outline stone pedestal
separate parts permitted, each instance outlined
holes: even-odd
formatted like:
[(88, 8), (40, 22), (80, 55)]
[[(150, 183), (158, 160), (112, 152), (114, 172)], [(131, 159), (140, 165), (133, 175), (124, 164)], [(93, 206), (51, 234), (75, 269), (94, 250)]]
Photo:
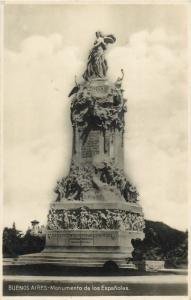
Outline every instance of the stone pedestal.
[[(53, 215), (53, 218), (49, 217), (49, 225), (46, 236), (46, 246), (42, 254), (43, 255), (53, 257), (55, 254), (57, 258), (62, 256), (62, 263), (65, 265), (78, 266), (91, 266), (102, 267), (106, 262), (111, 261), (115, 262), (120, 268), (134, 267), (129, 259), (133, 250), (131, 240), (138, 238), (142, 239), (144, 236), (143, 232), (139, 230), (135, 223), (125, 221), (125, 216), (142, 216), (142, 208), (137, 204), (109, 202), (86, 202), (84, 207), (80, 201), (71, 202), (63, 202), (52, 203), (50, 211)], [(66, 213), (71, 216), (80, 214), (82, 215), (86, 215), (86, 219), (95, 216), (101, 220), (100, 214), (102, 217), (102, 223), (96, 224), (96, 217), (94, 217), (95, 222), (92, 226), (88, 225), (88, 221), (83, 223), (80, 218), (69, 224), (58, 221), (60, 216), (66, 215)], [(104, 212), (107, 216), (114, 215), (113, 223), (109, 226), (108, 219), (104, 218)], [(50, 218), (52, 223), (52, 228), (50, 224)], [(119, 218), (114, 218), (116, 214)]]
[[(119, 268), (124, 268), (137, 269), (137, 265), (133, 264), (130, 259), (133, 248), (131, 243), (132, 239), (138, 238), (143, 239), (145, 234), (136, 227), (136, 223), (124, 223), (123, 218), (116, 220), (113, 223), (113, 227), (118, 229), (107, 228), (107, 219), (101, 228), (87, 228), (87, 223), (80, 227), (80, 219), (75, 228), (67, 228), (72, 225), (64, 227), (64, 223), (60, 224), (57, 222), (51, 227), (49, 223), (46, 234), (46, 245), (44, 250), (40, 253), (20, 256), (16, 263), (19, 264), (50, 264), (67, 266), (86, 267), (103, 267), (106, 263), (111, 262), (115, 263)], [(82, 211), (86, 210), (90, 214), (95, 214), (100, 211), (103, 215), (104, 210), (114, 215), (116, 214), (138, 216), (142, 215), (142, 210), (140, 206), (135, 204), (110, 202), (102, 203), (86, 202), (85, 209), (80, 201), (77, 201), (72, 203), (65, 202), (59, 203), (52, 203), (49, 211), (53, 213), (54, 217), (59, 214), (63, 215), (67, 212)]]

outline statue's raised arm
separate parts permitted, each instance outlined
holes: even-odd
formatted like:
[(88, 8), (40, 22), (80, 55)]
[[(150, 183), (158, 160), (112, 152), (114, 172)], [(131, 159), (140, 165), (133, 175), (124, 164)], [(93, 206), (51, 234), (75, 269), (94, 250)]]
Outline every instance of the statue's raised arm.
[(92, 48), (89, 55), (88, 60), (86, 71), (84, 72), (83, 77), (87, 81), (94, 78), (104, 78), (106, 75), (108, 68), (107, 62), (105, 58), (104, 52), (107, 48), (107, 45), (113, 43), (117, 40), (116, 39), (113, 35), (109, 35), (105, 36), (100, 32), (96, 32), (96, 39)]

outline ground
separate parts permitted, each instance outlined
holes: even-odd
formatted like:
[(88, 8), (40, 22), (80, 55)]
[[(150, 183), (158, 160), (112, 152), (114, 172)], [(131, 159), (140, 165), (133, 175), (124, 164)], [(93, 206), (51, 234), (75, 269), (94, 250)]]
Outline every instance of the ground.
[(17, 296), (22, 295), (36, 295), (43, 296), (47, 295), (66, 296), (80, 296), (84, 295), (89, 296), (97, 295), (102, 296), (110, 296), (114, 295), (118, 296), (123, 295), (150, 296), (159, 295), (174, 296), (187, 295), (187, 270), (175, 270), (177, 269), (162, 270), (154, 273), (150, 272), (141, 272), (134, 270), (118, 270), (114, 272), (93, 268), (69, 268), (58, 266), (35, 266), (4, 266), (4, 295), (10, 296), (13, 295)]

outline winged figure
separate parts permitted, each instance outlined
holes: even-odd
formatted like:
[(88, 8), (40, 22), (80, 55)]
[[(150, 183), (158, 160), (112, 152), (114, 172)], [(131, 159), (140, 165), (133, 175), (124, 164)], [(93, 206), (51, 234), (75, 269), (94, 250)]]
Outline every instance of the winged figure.
[(108, 69), (107, 61), (106, 61), (104, 53), (107, 48), (108, 43), (109, 44), (113, 44), (116, 40), (116, 38), (112, 34), (104, 36), (99, 30), (97, 33), (96, 31), (96, 39), (92, 48), (89, 55), (88, 60), (86, 71), (84, 72), (83, 77), (87, 81), (92, 78), (101, 78), (105, 77)]

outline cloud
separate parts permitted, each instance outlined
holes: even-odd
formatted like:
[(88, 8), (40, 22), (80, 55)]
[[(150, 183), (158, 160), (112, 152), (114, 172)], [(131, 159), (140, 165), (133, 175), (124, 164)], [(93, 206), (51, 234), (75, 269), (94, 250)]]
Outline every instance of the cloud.
[[(49, 202), (55, 198), (53, 191), (57, 179), (62, 175), (66, 175), (70, 164), (72, 143), (72, 130), (70, 122), (70, 101), (67, 96), (74, 84), (74, 75), (80, 75), (84, 72), (86, 58), (82, 54), (82, 50), (75, 46), (66, 46), (61, 35), (56, 33), (47, 37), (43, 36), (31, 36), (22, 41), (19, 53), (5, 50), (5, 115), (4, 119), (5, 143), (5, 211), (6, 223), (15, 220), (19, 227), (26, 228), (26, 223), (33, 218), (38, 218), (45, 221)], [(157, 28), (151, 32), (143, 31), (132, 34), (127, 45), (120, 47), (110, 46), (107, 53), (110, 79), (115, 80), (119, 76), (121, 67), (125, 72), (124, 85), (125, 95), (128, 99), (128, 113), (126, 117), (125, 152), (126, 163), (125, 168), (127, 173), (133, 182), (137, 185), (146, 217), (163, 221), (173, 226), (185, 229), (187, 201), (186, 188), (187, 181), (186, 174), (186, 130), (187, 126), (186, 117), (187, 104), (186, 57), (186, 50), (180, 47), (179, 38), (175, 35), (168, 36), (162, 28)], [(21, 220), (19, 216), (22, 209), (26, 211), (26, 220)], [(177, 218), (180, 212), (182, 218)]]
[[(125, 47), (115, 48), (109, 53), (109, 64), (111, 68), (110, 76), (114, 79), (120, 68), (123, 68), (126, 74), (124, 80), (125, 95), (128, 99), (128, 113), (126, 119), (126, 149), (125, 153), (126, 161), (126, 170), (138, 187), (146, 217), (153, 219), (162, 220), (176, 227), (185, 228), (187, 223), (186, 217), (187, 205), (187, 85), (186, 50), (180, 48), (178, 37), (174, 36), (170, 37), (160, 28), (150, 32), (144, 31), (136, 33), (130, 37), (129, 42)], [(180, 213), (183, 218), (176, 217)]]
[[(74, 75), (78, 73), (82, 63), (78, 56), (78, 49), (74, 47), (64, 47), (61, 36), (55, 34), (47, 38), (39, 36), (33, 36), (24, 40), (21, 46), (21, 51), (17, 53), (16, 52), (6, 51), (5, 76), (5, 112), (8, 112), (5, 115), (8, 119), (6, 123), (7, 138), (18, 140), (25, 139), (39, 138), (39, 134), (46, 135), (53, 131), (59, 130), (61, 121), (64, 126), (65, 118), (69, 121), (69, 101), (67, 96), (74, 83)], [(16, 128), (12, 128), (12, 121), (16, 124)], [(12, 131), (14, 129), (14, 135)]]

